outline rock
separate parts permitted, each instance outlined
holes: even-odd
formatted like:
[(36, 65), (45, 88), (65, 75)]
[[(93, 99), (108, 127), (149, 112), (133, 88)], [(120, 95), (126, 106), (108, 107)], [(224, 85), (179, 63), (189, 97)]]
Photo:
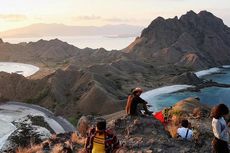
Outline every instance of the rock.
[(51, 132), (53, 132), (53, 131), (49, 126), (42, 116), (33, 116), (29, 115), (27, 116), (19, 119), (12, 122), (12, 123), (16, 128), (16, 130), (11, 134), (7, 140), (6, 145), (3, 146), (2, 150), (0, 150), (0, 152), (10, 152), (10, 150), (14, 150), (20, 146), (21, 147), (27, 147), (32, 144), (36, 145), (41, 143), (45, 140), (49, 138), (51, 136)]
[(194, 85), (202, 84), (203, 82), (203, 80), (197, 77), (194, 73), (190, 72), (185, 72), (187, 73), (184, 73), (178, 76), (173, 77), (171, 80), (171, 82), (176, 83), (181, 83), (185, 84)]
[(179, 19), (176, 17), (172, 19), (165, 19), (161, 17), (156, 18), (149, 26), (142, 31), (141, 37), (138, 38), (124, 50), (137, 56), (138, 57), (146, 58), (150, 57), (162, 63), (168, 62), (169, 63), (187, 67), (189, 69), (202, 69), (210, 67), (214, 67), (217, 65), (224, 65), (224, 63), (230, 63), (230, 53), (226, 51), (230, 49), (230, 29), (225, 25), (221, 19), (215, 16), (211, 13), (206, 11), (202, 11), (197, 14), (193, 11), (189, 11), (184, 15), (182, 15)]
[(157, 152), (161, 153), (163, 150), (161, 149), (157, 149)]
[[(148, 152), (153, 153), (157, 152), (162, 153), (166, 153), (170, 152), (175, 153), (194, 153), (192, 152), (202, 153), (211, 152), (211, 146), (210, 144), (213, 137), (213, 134), (211, 130), (211, 119), (206, 116), (201, 116), (200, 118), (196, 118), (191, 112), (197, 112), (208, 109), (206, 106), (202, 105), (202, 103), (197, 101), (197, 98), (189, 98), (179, 102), (174, 106), (172, 112), (175, 109), (181, 110), (181, 114), (173, 114), (176, 115), (186, 117), (190, 121), (193, 128), (193, 141), (187, 141), (169, 137), (167, 130), (174, 124), (168, 124), (166, 128), (158, 121), (152, 117), (132, 117), (124, 115), (124, 116), (114, 120), (109, 126), (109, 128), (113, 129), (117, 136), (119, 140), (122, 147), (117, 150), (118, 153), (120, 152), (135, 153), (140, 152), (144, 153)], [(54, 148), (58, 145), (66, 144), (71, 145), (75, 148), (74, 151), (80, 150), (83, 146), (83, 144), (73, 140), (77, 140), (81, 137), (76, 133), (82, 133), (79, 131), (73, 134), (76, 135), (70, 134), (60, 134), (50, 138), (48, 142), (53, 144)], [(95, 125), (96, 117), (92, 116), (82, 116), (79, 121), (77, 130), (78, 129), (84, 132), (93, 125)], [(116, 116), (109, 116), (114, 119)], [(200, 108), (196, 110), (195, 108)], [(194, 108), (193, 110), (190, 109)]]
[(153, 153), (153, 151), (151, 150), (146, 150), (143, 152), (148, 153)]
[(0, 44), (5, 42), (0, 38)]

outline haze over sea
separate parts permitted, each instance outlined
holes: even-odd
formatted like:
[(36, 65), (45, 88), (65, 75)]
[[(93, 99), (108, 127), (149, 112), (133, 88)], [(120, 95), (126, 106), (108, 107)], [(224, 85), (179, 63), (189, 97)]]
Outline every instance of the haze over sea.
[(41, 39), (48, 40), (57, 38), (63, 41), (82, 49), (88, 47), (94, 49), (100, 48), (104, 48), (107, 50), (118, 50), (122, 49), (126, 47), (130, 44), (135, 40), (135, 37), (127, 37), (109, 36), (101, 36), (97, 35), (99, 36), (67, 36), (49, 37), (40, 37), (18, 38), (3, 38), (4, 42), (7, 42), (15, 44), (17, 43), (24, 42), (35, 42)]

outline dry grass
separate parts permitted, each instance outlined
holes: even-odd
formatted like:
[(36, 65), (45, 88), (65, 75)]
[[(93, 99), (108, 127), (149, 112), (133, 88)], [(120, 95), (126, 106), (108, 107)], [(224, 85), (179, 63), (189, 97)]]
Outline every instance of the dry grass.
[(60, 144), (56, 144), (58, 145), (55, 145), (51, 152), (52, 153), (63, 153), (62, 149), (63, 151), (63, 146)]
[[(66, 143), (60, 144), (62, 143), (58, 144), (54, 145), (54, 146), (51, 151), (51, 153), (65, 153), (65, 151), (63, 151), (63, 145), (67, 147), (72, 148), (73, 143), (82, 145), (83, 147), (85, 143), (85, 138), (78, 136), (77, 133), (73, 133), (71, 136), (71, 140), (69, 141), (64, 142)], [(28, 147), (24, 148), (20, 147), (17, 149), (16, 153), (43, 153), (42, 149), (43, 144), (39, 144), (41, 145), (32, 145)], [(75, 153), (79, 153), (78, 152), (84, 153), (84, 152), (82, 149), (80, 152), (80, 150)], [(54, 135), (51, 137), (55, 139), (57, 137)], [(47, 141), (48, 143), (48, 140)]]
[(74, 132), (71, 136), (71, 141), (72, 143), (76, 143), (82, 145), (86, 144), (85, 143), (85, 138), (79, 136)]
[(16, 153), (43, 153), (42, 148), (42, 146), (40, 145), (35, 145), (27, 148), (23, 148), (19, 147), (16, 151)]
[(171, 121), (169, 122), (166, 128), (167, 131), (169, 131), (170, 135), (174, 138), (178, 137), (177, 136), (177, 129), (178, 129), (180, 125), (180, 121), (182, 120), (181, 116), (177, 114), (175, 115), (176, 114), (172, 115)]

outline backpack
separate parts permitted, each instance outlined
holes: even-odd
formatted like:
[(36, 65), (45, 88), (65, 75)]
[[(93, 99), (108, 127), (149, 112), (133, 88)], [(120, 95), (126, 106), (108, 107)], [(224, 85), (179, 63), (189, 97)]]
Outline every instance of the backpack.
[(125, 111), (126, 109), (126, 114), (128, 114), (129, 116), (130, 112), (132, 103), (133, 97), (132, 95), (129, 95), (127, 101)]

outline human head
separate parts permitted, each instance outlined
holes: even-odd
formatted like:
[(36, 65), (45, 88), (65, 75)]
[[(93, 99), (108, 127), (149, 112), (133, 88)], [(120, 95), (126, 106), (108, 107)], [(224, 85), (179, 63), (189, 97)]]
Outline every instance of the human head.
[(229, 112), (229, 111), (228, 107), (224, 104), (220, 104), (218, 105), (213, 109), (212, 116), (217, 119), (218, 119), (228, 114)]
[(188, 120), (187, 119), (183, 119), (185, 120), (182, 120), (181, 125), (182, 127), (187, 128), (188, 128), (189, 124)]
[(106, 120), (102, 118), (98, 119), (97, 120), (96, 126), (97, 130), (102, 131), (106, 130)]
[(135, 96), (136, 95), (140, 96), (143, 91), (140, 87), (137, 87), (133, 89), (132, 92)]
[(193, 98), (197, 100), (200, 101), (200, 98), (198, 97)]

